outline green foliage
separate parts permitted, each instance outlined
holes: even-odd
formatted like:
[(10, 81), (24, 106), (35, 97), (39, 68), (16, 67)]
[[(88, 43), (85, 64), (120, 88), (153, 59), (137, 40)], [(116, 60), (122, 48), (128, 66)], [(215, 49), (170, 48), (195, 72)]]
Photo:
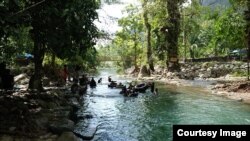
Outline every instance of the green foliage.
[(214, 27), (215, 34), (212, 39), (214, 46), (218, 46), (216, 47), (220, 49), (218, 51), (223, 54), (223, 51), (226, 51), (226, 49), (230, 49), (228, 50), (243, 48), (245, 47), (245, 21), (241, 12), (239, 11), (235, 11), (235, 10), (231, 8), (229, 9), (228, 9), (223, 13), (221, 15), (215, 22)]
[(20, 52), (33, 52), (33, 42), (39, 42), (44, 44), (44, 48), (47, 52), (51, 53), (55, 53), (59, 58), (64, 59), (70, 59), (73, 54), (83, 55), (87, 52), (87, 48), (93, 47), (95, 44), (95, 40), (98, 36), (98, 31), (93, 22), (98, 16), (96, 11), (99, 7), (99, 2), (95, 0), (84, 0), (70, 1), (66, 0), (54, 1), (44, 1), (32, 0), (30, 1), (23, 0), (19, 1), (4, 1), (0, 2), (0, 9), (1, 13), (0, 20), (0, 43), (1, 57), (6, 58), (9, 56), (12, 56)]
[(231, 74), (236, 77), (246, 77), (248, 75), (246, 70), (242, 70), (238, 69), (239, 70), (234, 70)]
[[(43, 65), (51, 65), (52, 59), (52, 54), (47, 53), (47, 55), (46, 53), (43, 61)], [(65, 60), (63, 60), (57, 57), (55, 57), (55, 65), (58, 66), (64, 66), (62, 65), (67, 64), (67, 61)]]
[(133, 66), (131, 65), (137, 66), (137, 63), (141, 61), (140, 58), (142, 51), (143, 41), (144, 41), (143, 22), (141, 18), (138, 7), (135, 7), (131, 5), (130, 5), (126, 8), (126, 12), (127, 12), (129, 16), (123, 18), (118, 21), (118, 24), (122, 27), (121, 31), (117, 32), (116, 35), (115, 39), (113, 41), (113, 46), (116, 50), (116, 53), (120, 55), (119, 60), (121, 60), (121, 62), (117, 64), (123, 68), (127, 68)]
[(0, 59), (10, 63), (13, 62), (16, 56), (22, 54), (26, 52), (31, 53), (32, 53), (33, 42), (32, 41), (29, 37), (29, 30), (31, 29), (23, 26), (18, 28), (20, 29), (18, 30), (11, 28), (11, 30), (8, 30), (8, 34), (6, 35), (1, 39), (0, 40)]
[[(61, 59), (73, 60), (72, 58), (79, 56), (81, 58), (76, 60), (88, 60), (87, 67), (94, 65), (97, 65), (90, 59), (95, 59), (95, 50), (92, 49), (98, 36), (98, 30), (94, 24), (94, 20), (98, 19), (97, 10), (99, 7), (100, 1), (94, 0), (59, 0), (55, 1), (45, 0), (23, 0), (17, 1), (9, 0), (0, 2), (0, 9), (1, 13), (0, 24), (0, 45), (1, 55), (10, 54), (10, 53), (6, 51), (11, 51), (12, 54), (17, 52), (14, 47), (20, 46), (27, 41), (33, 41), (33, 45), (32, 49), (34, 56), (35, 71), (31, 79), (29, 88), (34, 89), (42, 90), (42, 84), (41, 80), (42, 76), (41, 70), (45, 52), (55, 55)], [(28, 33), (21, 39), (17, 38), (16, 34), (23, 35), (20, 33)], [(21, 29), (29, 29), (23, 31)], [(5, 55), (3, 59), (7, 58)]]
[[(229, 50), (237, 49), (245, 47), (245, 27), (246, 23), (244, 19), (242, 11), (242, 7), (232, 5), (232, 6), (227, 8), (223, 7), (214, 8), (206, 7), (199, 5), (198, 1), (194, 0), (192, 4), (184, 9), (184, 15), (186, 15), (182, 24), (183, 30), (187, 36), (187, 40), (186, 42), (189, 53), (188, 52), (189, 57), (194, 58), (214, 56), (224, 56), (228, 54)], [(184, 55), (184, 47), (180, 50), (183, 57)]]

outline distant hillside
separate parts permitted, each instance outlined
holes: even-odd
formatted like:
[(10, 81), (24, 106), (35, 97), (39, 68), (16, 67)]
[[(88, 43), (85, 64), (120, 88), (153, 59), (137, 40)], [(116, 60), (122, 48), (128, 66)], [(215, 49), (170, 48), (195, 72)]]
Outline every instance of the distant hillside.
[(208, 6), (215, 7), (220, 6), (225, 7), (223, 6), (227, 7), (230, 6), (229, 0), (200, 0), (200, 3), (204, 6)]

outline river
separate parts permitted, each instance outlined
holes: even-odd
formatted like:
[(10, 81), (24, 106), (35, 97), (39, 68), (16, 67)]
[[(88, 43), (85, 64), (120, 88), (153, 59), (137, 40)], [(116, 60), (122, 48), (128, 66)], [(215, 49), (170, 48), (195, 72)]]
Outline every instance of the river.
[[(124, 97), (119, 94), (120, 89), (112, 89), (107, 87), (107, 80), (108, 76), (112, 76), (113, 79), (124, 83), (132, 80), (117, 77), (115, 71), (110, 69), (102, 69), (96, 78), (103, 77), (103, 82), (94, 89), (89, 88), (86, 95), (84, 95), (83, 101), (84, 105), (80, 110), (78, 114), (88, 113), (94, 116), (90, 121), (98, 126), (96, 134), (93, 140), (108, 141), (134, 141), (141, 140), (145, 141), (150, 140), (172, 141), (172, 125), (175, 124), (250, 124), (250, 105), (235, 101), (203, 92), (202, 90), (197, 88), (168, 86), (161, 84), (157, 84), (156, 86), (159, 90), (159, 95), (155, 96), (149, 91), (136, 97)], [(90, 123), (85, 120), (79, 123), (83, 126)]]

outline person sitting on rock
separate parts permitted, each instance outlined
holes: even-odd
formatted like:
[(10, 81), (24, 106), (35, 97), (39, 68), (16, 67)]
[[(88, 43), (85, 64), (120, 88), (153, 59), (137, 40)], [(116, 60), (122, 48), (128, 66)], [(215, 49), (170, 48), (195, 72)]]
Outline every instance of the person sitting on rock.
[(96, 87), (96, 82), (92, 76), (92, 78), (90, 82), (90, 87)]

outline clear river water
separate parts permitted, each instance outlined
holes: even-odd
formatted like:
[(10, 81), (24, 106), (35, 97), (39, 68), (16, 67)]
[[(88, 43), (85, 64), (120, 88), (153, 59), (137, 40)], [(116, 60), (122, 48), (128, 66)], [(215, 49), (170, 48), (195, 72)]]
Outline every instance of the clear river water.
[(216, 96), (205, 92), (198, 88), (182, 87), (169, 86), (165, 84), (156, 84), (156, 86), (159, 90), (159, 94), (156, 96), (149, 91), (145, 93), (141, 94), (137, 97), (125, 97), (119, 93), (121, 89), (112, 89), (107, 86), (108, 82), (107, 80), (108, 76), (112, 76), (113, 80), (124, 83), (132, 80), (117, 77), (115, 71), (110, 69), (102, 69), (99, 75), (95, 77), (97, 79), (101, 77), (103, 78), (103, 82), (93, 89), (88, 89), (87, 94), (83, 96), (83, 100), (84, 106), (80, 109), (79, 114), (87, 113), (93, 115), (93, 118), (87, 122), (83, 121), (79, 123), (83, 125), (92, 122), (98, 126), (96, 134), (92, 140), (95, 141), (138, 141), (136, 140), (145, 141), (153, 140), (162, 141), (172, 141), (172, 125), (175, 124), (250, 124), (250, 105), (245, 104), (222, 97)]

